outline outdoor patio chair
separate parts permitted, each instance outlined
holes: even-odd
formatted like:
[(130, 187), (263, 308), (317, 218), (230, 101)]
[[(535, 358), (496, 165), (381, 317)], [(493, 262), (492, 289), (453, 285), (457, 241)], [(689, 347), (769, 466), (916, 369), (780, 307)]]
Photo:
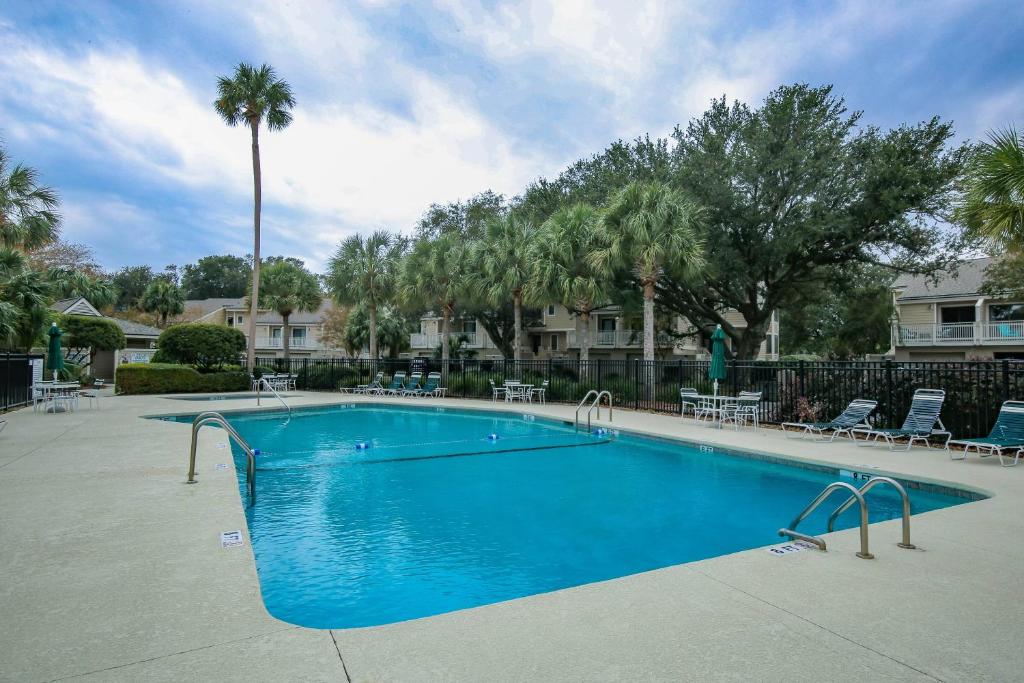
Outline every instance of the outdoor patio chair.
[[(831, 442), (840, 435), (845, 434), (852, 439), (851, 430), (860, 427), (870, 428), (867, 418), (877, 405), (877, 401), (865, 399), (854, 399), (840, 415), (833, 420), (828, 422), (807, 423), (795, 422), (784, 422), (781, 426), (787, 437), (791, 438), (792, 430), (787, 430), (787, 426), (798, 431), (798, 436), (811, 435), (817, 435), (818, 439)], [(827, 439), (824, 432), (831, 432), (831, 436)]]
[(894, 451), (896, 439), (908, 438), (905, 450), (909, 450), (915, 441), (922, 441), (927, 445), (932, 435), (945, 435), (947, 442), (952, 435), (945, 428), (939, 416), (945, 395), (944, 390), (926, 389), (918, 389), (914, 393), (910, 410), (901, 428), (895, 429), (855, 428), (852, 432), (853, 439), (857, 440), (857, 434), (862, 434), (866, 437), (858, 445), (877, 443), (879, 439), (885, 439), (890, 449)]
[(544, 380), (540, 387), (531, 388), (528, 400), (533, 403), (534, 398), (537, 398), (540, 403), (546, 403), (546, 391), (550, 383), (549, 380)]
[[(383, 385), (382, 385), (384, 374), (383, 372), (377, 372), (373, 381), (367, 384), (362, 384), (352, 389), (352, 393), (361, 394), (369, 394), (376, 393), (383, 390)], [(348, 388), (342, 388), (343, 392)]]
[(439, 385), (441, 377), (441, 372), (429, 372), (423, 387), (413, 395), (426, 397), (431, 396), (439, 396), (444, 392), (439, 392)]
[(492, 402), (497, 401), (499, 397), (503, 400), (508, 400), (509, 391), (507, 387), (497, 387), (492, 378), (489, 382), (492, 389)]
[(84, 390), (79, 392), (78, 393), (79, 397), (87, 400), (90, 410), (93, 406), (94, 401), (97, 409), (100, 409), (100, 395), (98, 390)]
[(738, 431), (741, 422), (745, 425), (749, 419), (752, 423), (756, 431), (759, 427), (759, 412), (762, 392), (741, 391), (735, 402), (725, 405), (722, 411), (721, 420), (723, 424), (728, 421), (732, 421)]
[(393, 376), (389, 386), (381, 390), (380, 394), (398, 395), (404, 388), (406, 373), (405, 371), (398, 371)]
[(685, 417), (688, 410), (693, 412), (695, 418), (700, 405), (699, 394), (696, 388), (688, 387), (683, 387), (679, 389), (681, 404), (681, 415)]
[[(969, 449), (974, 448), (980, 458), (998, 454), (1001, 465), (1005, 467), (1015, 466), (1020, 459), (1024, 448), (1024, 401), (1006, 401), (1002, 406), (996, 421), (987, 437), (966, 438), (947, 441), (946, 447), (950, 454), (951, 459), (966, 460)], [(1016, 449), (1016, 453), (1009, 465), (1004, 460), (1004, 451), (1011, 451)], [(963, 446), (963, 453), (961, 457), (955, 457), (950, 447), (955, 446)]]
[(408, 381), (401, 391), (402, 396), (418, 395), (422, 390), (420, 386), (420, 382), (422, 378), (422, 372), (413, 372)]

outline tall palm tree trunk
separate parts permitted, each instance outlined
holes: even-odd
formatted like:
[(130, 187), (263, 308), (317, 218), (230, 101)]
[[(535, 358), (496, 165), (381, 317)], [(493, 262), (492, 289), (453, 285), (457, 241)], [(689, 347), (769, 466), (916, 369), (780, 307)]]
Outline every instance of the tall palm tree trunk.
[(655, 285), (653, 280), (646, 280), (643, 285), (643, 294), (644, 298), (643, 307), (643, 312), (644, 340), (643, 344), (644, 360), (649, 362), (654, 360), (654, 309)]
[(521, 361), (521, 356), (522, 312), (522, 303), (523, 299), (521, 290), (517, 290), (513, 293), (514, 313), (514, 340), (513, 357), (516, 362)]
[(580, 360), (584, 362), (589, 361), (590, 335), (590, 325), (589, 327), (590, 314), (589, 310), (580, 312), (579, 319), (582, 323), (582, 329), (580, 343)]
[(450, 334), (449, 330), (450, 322), (451, 308), (449, 304), (445, 302), (442, 306), (441, 337), (441, 349), (442, 371), (447, 373), (450, 356), (449, 340)]
[(289, 322), (290, 314), (283, 314), (282, 317), (283, 322), (282, 329), (282, 341), (283, 355), (285, 363), (288, 367), (288, 371), (290, 371), (290, 327)]
[(370, 302), (368, 306), (369, 324), (369, 357), (375, 361), (378, 357), (377, 319), (378, 312), (376, 303)]
[(247, 365), (249, 372), (253, 371), (255, 365), (256, 321), (258, 310), (260, 274), (260, 231), (261, 209), (261, 171), (258, 136), (258, 122), (253, 120), (250, 124), (252, 139), (252, 155), (254, 190), (254, 237), (252, 283), (252, 289), (248, 329), (247, 352)]

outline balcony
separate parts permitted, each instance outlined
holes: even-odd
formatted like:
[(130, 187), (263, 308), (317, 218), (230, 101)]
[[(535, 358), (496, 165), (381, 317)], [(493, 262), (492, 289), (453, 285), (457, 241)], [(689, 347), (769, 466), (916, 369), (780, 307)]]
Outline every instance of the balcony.
[(917, 325), (894, 325), (895, 346), (975, 346), (998, 345), (1024, 345), (1024, 321), (996, 321), (968, 323), (948, 323)]
[[(307, 337), (291, 337), (289, 345), (290, 350), (318, 350), (324, 347), (316, 341)], [(278, 337), (258, 337), (256, 339), (256, 349), (283, 349), (283, 339)]]
[[(467, 332), (454, 332), (449, 334), (452, 339), (466, 338), (465, 347), (473, 349), (490, 348), (495, 348), (495, 347), (489, 336), (483, 333)], [(433, 349), (439, 346), (443, 335), (437, 334), (430, 334), (414, 333), (410, 335), (410, 347), (413, 349)]]
[[(643, 344), (643, 330), (599, 330), (591, 332), (590, 337), (591, 348), (641, 348)], [(656, 334), (655, 339), (655, 347), (672, 347), (675, 342), (670, 336), (663, 334)], [(582, 340), (582, 335), (574, 331), (569, 331), (567, 343), (569, 348), (579, 348)]]

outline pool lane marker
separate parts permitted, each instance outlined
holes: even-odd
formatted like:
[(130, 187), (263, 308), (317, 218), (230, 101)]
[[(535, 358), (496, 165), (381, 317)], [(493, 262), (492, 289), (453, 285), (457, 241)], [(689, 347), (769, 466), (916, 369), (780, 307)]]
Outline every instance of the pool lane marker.
[(230, 547), (241, 546), (244, 542), (242, 537), (241, 530), (233, 530), (229, 531), (221, 532), (220, 539), (222, 548), (225, 549)]

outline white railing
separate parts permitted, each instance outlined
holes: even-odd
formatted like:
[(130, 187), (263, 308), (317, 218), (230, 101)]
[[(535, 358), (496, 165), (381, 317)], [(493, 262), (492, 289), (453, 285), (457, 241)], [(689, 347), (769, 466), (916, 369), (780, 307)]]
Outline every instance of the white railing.
[(1024, 345), (1024, 321), (991, 321), (987, 322), (948, 323), (915, 325), (894, 325), (895, 342), (897, 346), (951, 346), (1017, 344)]
[[(289, 344), (289, 349), (308, 350), (321, 348), (319, 343), (312, 339), (307, 337), (298, 338), (292, 337)], [(271, 337), (256, 337), (256, 347), (267, 349), (283, 349), (283, 339)]]
[[(643, 346), (643, 330), (617, 330), (611, 331), (599, 330), (591, 332), (590, 337), (591, 348), (638, 348)], [(570, 330), (567, 334), (569, 348), (579, 348), (582, 340), (582, 334)], [(655, 338), (655, 345), (659, 347), (674, 346), (674, 341), (669, 335), (659, 334)]]
[[(465, 346), (468, 348), (494, 348), (494, 344), (486, 333), (468, 332), (452, 332), (449, 336), (453, 339), (458, 339), (463, 337), (466, 339)], [(416, 349), (433, 349), (440, 345), (442, 337), (440, 334), (432, 334), (414, 333), (410, 335), (410, 347)]]

